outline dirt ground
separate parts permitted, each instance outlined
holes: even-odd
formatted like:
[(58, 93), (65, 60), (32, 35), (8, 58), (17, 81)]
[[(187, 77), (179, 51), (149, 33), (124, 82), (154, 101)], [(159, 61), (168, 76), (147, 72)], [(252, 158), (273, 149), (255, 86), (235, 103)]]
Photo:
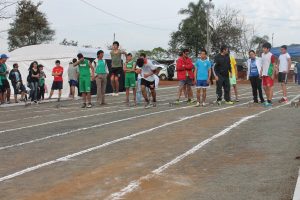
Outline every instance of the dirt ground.
[[(118, 97), (107, 96), (107, 106), (96, 106), (91, 109), (80, 109), (81, 100), (44, 103), (39, 105), (4, 107), (0, 107), (0, 200), (81, 200), (110, 199), (145, 200), (275, 200), (288, 200), (292, 199), (297, 179), (300, 161), (294, 158), (300, 155), (300, 109), (277, 103), (282, 94), (279, 85), (275, 86), (274, 103), (273, 108), (265, 108), (261, 105), (253, 105), (249, 103), (252, 99), (251, 89), (248, 84), (239, 84), (240, 102), (233, 105), (212, 105), (198, 108), (184, 102), (177, 106), (170, 105), (176, 98), (178, 81), (161, 81), (158, 92), (158, 107), (145, 110), (142, 103), (136, 107), (129, 107), (124, 104), (125, 97), (123, 93)], [(289, 99), (299, 98), (300, 87), (289, 83)], [(208, 91), (208, 102), (215, 99), (215, 88), (213, 85)]]

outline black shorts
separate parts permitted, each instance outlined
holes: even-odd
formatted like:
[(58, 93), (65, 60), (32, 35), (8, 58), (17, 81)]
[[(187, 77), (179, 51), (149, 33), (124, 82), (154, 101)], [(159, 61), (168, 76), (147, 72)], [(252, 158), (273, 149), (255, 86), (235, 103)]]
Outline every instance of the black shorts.
[(17, 83), (13, 83), (12, 85), (14, 90), (14, 94), (16, 95), (21, 93), (22, 92), (26, 92), (26, 90), (25, 86), (21, 83), (18, 85)]
[(142, 78), (141, 81), (141, 85), (143, 85), (148, 88), (153, 89), (155, 89), (155, 81), (153, 81), (151, 82), (146, 80)]
[(59, 90), (63, 89), (63, 82), (61, 81), (54, 81), (52, 85), (51, 90)]
[(10, 85), (8, 80), (6, 79), (4, 80), (2, 80), (2, 90), (5, 91), (8, 89), (10, 89)]
[(117, 67), (119, 68), (111, 68), (111, 73), (109, 74), (119, 77), (121, 77), (121, 75), (123, 72), (123, 68), (121, 67)]
[(284, 83), (287, 84), (287, 82), (288, 78), (287, 73), (279, 72), (278, 78), (278, 82), (280, 83)]

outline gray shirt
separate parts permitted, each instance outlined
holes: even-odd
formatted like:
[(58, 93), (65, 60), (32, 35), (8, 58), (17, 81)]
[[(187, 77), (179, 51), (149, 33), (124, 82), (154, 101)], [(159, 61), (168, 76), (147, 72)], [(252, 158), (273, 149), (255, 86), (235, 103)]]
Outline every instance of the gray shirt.
[(68, 77), (69, 81), (72, 80), (73, 80), (77, 81), (78, 77), (77, 72), (78, 74), (78, 67), (74, 67), (73, 64), (69, 64), (68, 73)]
[(150, 60), (147, 60), (147, 64), (146, 64), (143, 66), (141, 75), (143, 79), (147, 80), (147, 81), (151, 82), (155, 81), (155, 79), (154, 74), (146, 78), (144, 78), (144, 74), (148, 74), (153, 73), (153, 70), (156, 70), (156, 67), (152, 64)]

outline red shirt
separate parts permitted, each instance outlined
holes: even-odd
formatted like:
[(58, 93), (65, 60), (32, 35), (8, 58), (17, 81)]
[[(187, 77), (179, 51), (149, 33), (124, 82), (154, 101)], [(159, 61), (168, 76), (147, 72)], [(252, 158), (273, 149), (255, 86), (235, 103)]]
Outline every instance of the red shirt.
[(58, 81), (62, 82), (63, 80), (63, 79), (62, 75), (64, 70), (62, 66), (55, 66), (52, 71), (52, 73), (60, 73), (62, 74), (58, 76), (54, 76), (54, 81)]

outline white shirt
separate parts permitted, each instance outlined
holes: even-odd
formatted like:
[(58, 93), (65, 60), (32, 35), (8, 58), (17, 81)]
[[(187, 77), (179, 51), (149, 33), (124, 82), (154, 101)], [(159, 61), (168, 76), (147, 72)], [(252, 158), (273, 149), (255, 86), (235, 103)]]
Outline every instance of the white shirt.
[(271, 65), (271, 62), (273, 54), (270, 52), (266, 54), (264, 52), (262, 55), (262, 60), (261, 58), (262, 66), (262, 76), (271, 76), (268, 73), (269, 69)]
[(155, 81), (154, 74), (146, 78), (144, 78), (144, 74), (148, 74), (153, 73), (153, 70), (156, 70), (156, 67), (152, 64), (150, 60), (147, 60), (147, 64), (144, 65), (142, 69), (142, 73), (141, 74), (142, 78), (150, 82), (151, 82)]
[(287, 72), (288, 70), (289, 64), (288, 62), (291, 57), (289, 54), (290, 53), (284, 53), (286, 54), (281, 54), (279, 57), (279, 63), (280, 61), (279, 66), (279, 72)]

